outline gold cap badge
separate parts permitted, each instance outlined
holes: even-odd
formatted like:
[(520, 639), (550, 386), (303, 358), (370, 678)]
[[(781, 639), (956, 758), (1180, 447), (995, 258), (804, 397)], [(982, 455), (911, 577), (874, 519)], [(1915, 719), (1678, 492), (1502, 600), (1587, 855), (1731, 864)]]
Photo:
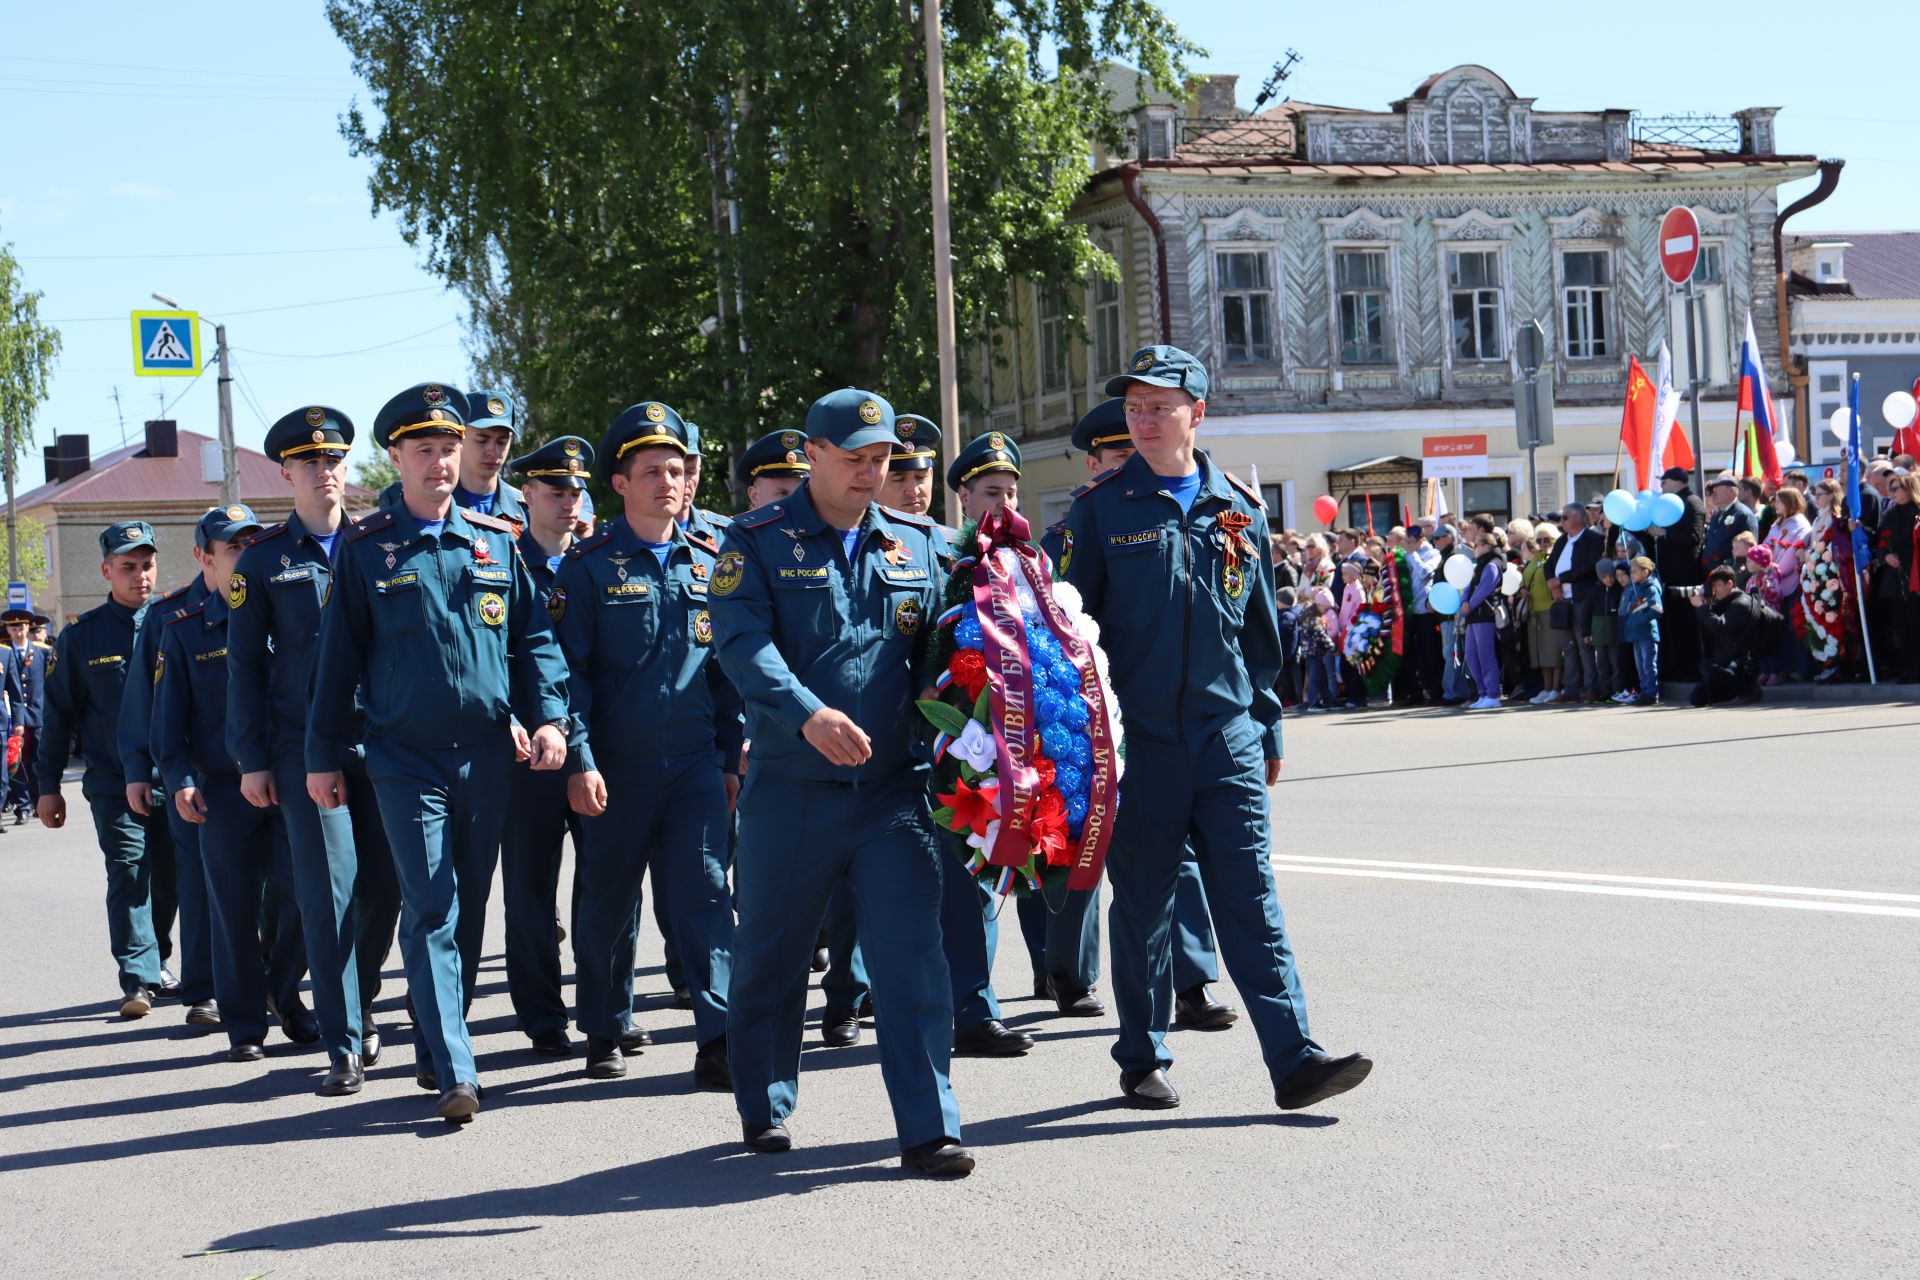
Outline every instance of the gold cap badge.
[(310, 407), (305, 411), (304, 420), (311, 427), (319, 427), (324, 424), (326, 416), (325, 411), (319, 407)]
[(877, 424), (881, 421), (882, 415), (880, 407), (877, 402), (869, 399), (862, 401), (858, 409), (858, 415), (863, 422), (869, 425)]
[(665, 407), (657, 403), (649, 403), (644, 411), (644, 415), (648, 421), (655, 423), (663, 422), (665, 418)]

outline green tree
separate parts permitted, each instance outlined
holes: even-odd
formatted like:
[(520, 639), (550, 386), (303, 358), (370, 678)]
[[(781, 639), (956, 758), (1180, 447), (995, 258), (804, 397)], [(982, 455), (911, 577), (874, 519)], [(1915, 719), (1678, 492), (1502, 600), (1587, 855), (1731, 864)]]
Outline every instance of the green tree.
[(371, 491), (375, 496), (399, 479), (398, 471), (384, 450), (377, 450), (371, 454), (360, 458), (355, 464), (353, 470), (353, 483)]
[[(791, 424), (821, 391), (850, 383), (879, 389), (902, 408), (932, 409), (936, 368), (926, 90), (921, 15), (913, 0), (690, 0), (673, 7), (600, 0), (525, 0), (513, 6), (472, 6), (459, 0), (329, 0), (328, 14), (369, 87), (378, 119), (352, 109), (342, 126), (352, 150), (373, 159), (372, 204), (397, 211), (408, 235), (468, 301), (479, 369), (520, 392), (529, 408), (530, 439), (565, 430), (593, 437), (620, 407), (649, 395), (669, 401), (724, 441)], [(1066, 214), (1086, 175), (1089, 138), (1117, 146), (1122, 130), (1099, 71), (1107, 60), (1126, 60), (1163, 87), (1177, 85), (1189, 46), (1150, 0), (949, 0), (945, 7), (957, 318), (962, 336), (998, 331), (1014, 278), (1076, 280), (1113, 267)]]
[(32, 444), (34, 422), (41, 404), (47, 398), (52, 367), (62, 346), (58, 330), (42, 324), (39, 317), (40, 292), (26, 290), (23, 274), (9, 244), (0, 244), (0, 468), (3, 472), (7, 505), (7, 566), (10, 580), (19, 580), (18, 535), (12, 504), (19, 460)]
[(44, 603), (51, 597), (51, 581), (47, 550), (47, 528), (32, 514), (20, 514), (15, 521), (15, 532), (17, 544), (17, 558), (10, 572), (10, 580), (26, 582), (33, 600)]

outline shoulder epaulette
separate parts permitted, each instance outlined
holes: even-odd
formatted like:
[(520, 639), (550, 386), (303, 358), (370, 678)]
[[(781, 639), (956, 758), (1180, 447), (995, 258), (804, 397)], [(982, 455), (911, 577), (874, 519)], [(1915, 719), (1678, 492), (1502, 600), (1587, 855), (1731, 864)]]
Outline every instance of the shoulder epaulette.
[(469, 523), (485, 529), (512, 534), (517, 538), (518, 532), (514, 522), (505, 519), (468, 510), (463, 510), (462, 514)]
[(924, 516), (908, 513), (883, 505), (879, 508), (888, 519), (912, 526), (923, 528), (934, 528), (939, 527), (936, 522), (931, 520)]
[(1256, 509), (1265, 512), (1266, 504), (1262, 495), (1225, 468), (1219, 468), (1221, 475), (1253, 503)]
[(569, 547), (567, 555), (571, 557), (581, 556), (605, 544), (613, 535), (614, 530), (612, 526), (603, 524), (593, 535), (584, 540), (577, 541)]
[(281, 522), (266, 527), (245, 539), (241, 543), (243, 549), (268, 540), (286, 532), (288, 527), (285, 522)]
[(746, 529), (762, 526), (784, 517), (785, 512), (783, 503), (776, 502), (740, 515), (732, 522), (735, 527)]
[(1043, 536), (1058, 534), (1065, 534), (1067, 527), (1066, 521), (1063, 519), (1047, 527), (1043, 532)]
[(1102, 472), (1086, 483), (1072, 491), (1070, 497), (1076, 499), (1109, 481), (1119, 473), (1122, 467), (1118, 465)]
[(392, 508), (382, 508), (352, 522), (346, 536), (349, 541), (357, 540), (370, 534), (392, 526), (395, 517)]
[(724, 527), (728, 527), (732, 524), (734, 517), (706, 509), (695, 508), (699, 515), (711, 523)]
[(685, 535), (690, 544), (712, 555), (719, 555), (719, 544), (705, 537), (704, 535), (688, 530)]
[(165, 623), (169, 625), (175, 624), (186, 618), (197, 616), (203, 613), (209, 596), (196, 601), (190, 605), (184, 607), (164, 618)]
[(185, 595), (192, 587), (192, 582), (191, 581), (166, 593), (153, 603), (161, 605)]

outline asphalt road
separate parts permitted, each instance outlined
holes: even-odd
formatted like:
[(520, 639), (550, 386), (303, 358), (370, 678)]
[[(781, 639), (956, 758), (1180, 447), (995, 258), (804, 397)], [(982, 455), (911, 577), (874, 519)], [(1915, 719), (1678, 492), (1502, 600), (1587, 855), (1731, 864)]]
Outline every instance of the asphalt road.
[(669, 1008), (650, 927), (638, 985), (657, 1044), (610, 1084), (525, 1052), (506, 999), (496, 918), (473, 1020), (488, 1099), (474, 1125), (449, 1129), (415, 1088), (397, 981), (379, 1004), (391, 1048), (357, 1099), (313, 1097), (325, 1059), (274, 1037), (265, 1064), (226, 1063), (223, 1038), (189, 1035), (176, 1005), (121, 1024), (101, 919), (99, 859), (82, 805), (66, 832), (16, 828), (0, 839), (0, 1254), (18, 1276), (256, 1277), (609, 1275), (1438, 1276), (1883, 1277), (1920, 1275), (1920, 870), (1913, 804), (1920, 707), (1905, 706), (1347, 714), (1289, 722), (1289, 768), (1276, 794), (1276, 868), (1319, 1040), (1336, 1051), (1363, 1046), (1379, 1064), (1364, 1088), (1310, 1113), (1277, 1114), (1250, 1027), (1175, 1034), (1181, 1110), (1141, 1114), (1118, 1107), (1110, 1021), (1044, 1018), (1012, 931), (996, 969), (1009, 1019), (1042, 1037), (1025, 1060), (956, 1062), (955, 1080), (979, 1171), (962, 1183), (928, 1184), (899, 1176), (871, 1033), (851, 1050), (808, 1049), (791, 1156), (744, 1155), (730, 1097), (692, 1092), (690, 1023)]

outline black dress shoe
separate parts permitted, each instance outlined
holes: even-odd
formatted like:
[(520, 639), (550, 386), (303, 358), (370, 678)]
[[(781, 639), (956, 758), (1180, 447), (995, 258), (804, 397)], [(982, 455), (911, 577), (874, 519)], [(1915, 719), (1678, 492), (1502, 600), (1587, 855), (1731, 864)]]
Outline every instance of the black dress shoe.
[(1371, 1059), (1358, 1052), (1336, 1058), (1316, 1049), (1313, 1056), (1275, 1087), (1275, 1102), (1283, 1110), (1302, 1109), (1355, 1088), (1367, 1078), (1373, 1067)]
[(571, 1056), (574, 1050), (573, 1042), (565, 1031), (557, 1029), (540, 1033), (531, 1037), (531, 1047), (536, 1054), (547, 1057), (562, 1058)]
[(1034, 1039), (1028, 1034), (1008, 1028), (997, 1019), (989, 1019), (955, 1038), (953, 1051), (956, 1055), (969, 1056), (1007, 1057), (1024, 1055), (1035, 1045)]
[(855, 1044), (860, 1040), (861, 1029), (857, 1019), (853, 1014), (824, 1014), (821, 1026), (821, 1040), (827, 1047), (847, 1047)]
[(1093, 994), (1091, 988), (1078, 989), (1058, 975), (1051, 975), (1048, 980), (1050, 997), (1054, 1000), (1060, 1014), (1073, 1017), (1101, 1017), (1106, 1011), (1104, 1004)]
[(186, 1009), (185, 1021), (188, 1025), (212, 1027), (220, 1025), (221, 1020), (215, 1001), (204, 1000), (189, 1004)]
[(439, 1086), (430, 1066), (418, 1066), (416, 1070), (415, 1080), (417, 1087), (430, 1092), (440, 1093)]
[(828, 947), (820, 946), (815, 948), (812, 954), (810, 965), (811, 971), (815, 973), (825, 972), (830, 967), (830, 957)]
[(318, 1091), (320, 1096), (343, 1096), (360, 1092), (364, 1081), (363, 1063), (359, 1055), (349, 1053), (331, 1056), (331, 1067)]
[(451, 1123), (465, 1124), (478, 1112), (480, 1099), (476, 1085), (460, 1081), (441, 1095), (436, 1110), (437, 1116)]
[(557, 916), (555, 922), (557, 943), (564, 944), (567, 938), (567, 931), (564, 925)]
[(790, 1151), (792, 1146), (791, 1136), (783, 1124), (763, 1125), (743, 1124), (743, 1141), (750, 1151), (767, 1154), (784, 1153)]
[(953, 1140), (942, 1138), (905, 1149), (901, 1156), (901, 1167), (907, 1171), (933, 1177), (961, 1177), (973, 1172), (976, 1162), (970, 1151)]
[(731, 1091), (733, 1083), (728, 1060), (726, 1035), (722, 1034), (698, 1049), (694, 1062), (693, 1074), (696, 1087)]
[(1043, 973), (1034, 975), (1034, 998), (1039, 999), (1048, 999), (1052, 998), (1049, 975)]
[(283, 1032), (291, 1042), (304, 1046), (316, 1043), (320, 1040), (320, 1031), (316, 1018), (303, 1002), (296, 1001), (291, 1009), (282, 1013), (280, 1019)]
[(364, 1066), (369, 1068), (378, 1064), (382, 1050), (382, 1041), (379, 1029), (373, 1019), (372, 1010), (365, 1010), (363, 1014), (361, 1040), (361, 1056)]
[(123, 1000), (119, 1010), (121, 1018), (131, 1020), (146, 1016), (150, 1011), (155, 997), (151, 988), (142, 983), (134, 983), (123, 990)]
[(1176, 1000), (1176, 1022), (1186, 1027), (1215, 1030), (1228, 1028), (1236, 1022), (1239, 1015), (1237, 1009), (1213, 998), (1203, 982), (1179, 993)]
[(625, 1058), (617, 1041), (607, 1038), (589, 1036), (587, 1044), (586, 1057), (586, 1073), (590, 1078), (611, 1079), (624, 1077), (627, 1073)]
[(640, 1027), (632, 1027), (617, 1039), (621, 1050), (626, 1056), (639, 1056), (645, 1049), (653, 1044), (653, 1040), (649, 1032)]
[(181, 990), (181, 985), (178, 979), (167, 967), (163, 966), (160, 972), (159, 984), (154, 993), (161, 999), (179, 999)]
[(1128, 1106), (1143, 1109), (1172, 1109), (1180, 1106), (1180, 1096), (1162, 1069), (1122, 1072), (1121, 1083), (1123, 1098)]
[(241, 1041), (231, 1045), (228, 1052), (229, 1060), (235, 1062), (255, 1062), (263, 1060), (266, 1055), (262, 1043), (255, 1041)]

